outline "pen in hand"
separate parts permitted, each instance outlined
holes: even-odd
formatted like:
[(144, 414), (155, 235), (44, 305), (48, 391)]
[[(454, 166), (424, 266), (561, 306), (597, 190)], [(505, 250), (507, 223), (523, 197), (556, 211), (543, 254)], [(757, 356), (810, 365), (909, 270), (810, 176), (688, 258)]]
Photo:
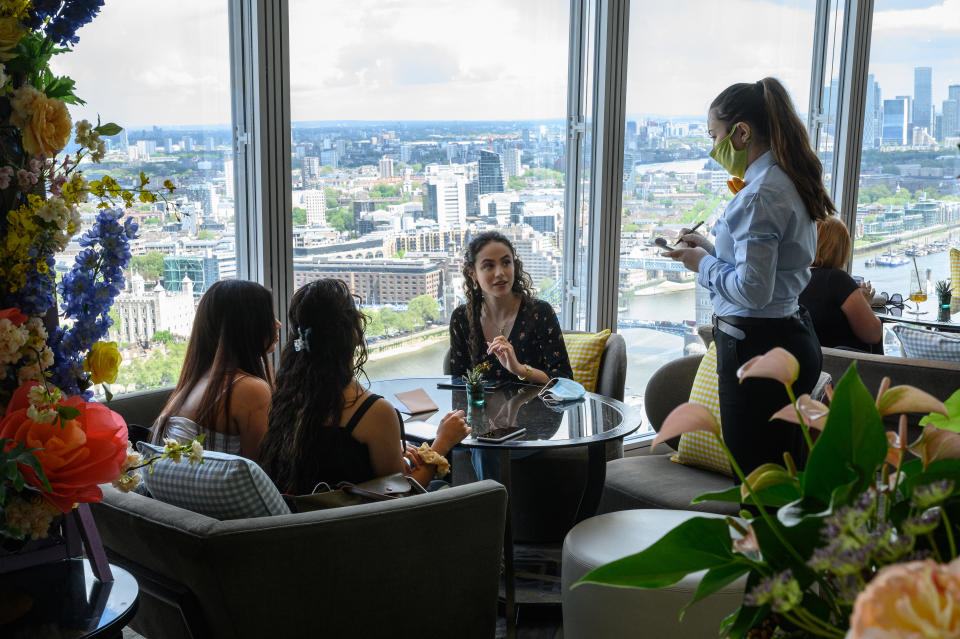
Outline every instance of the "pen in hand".
[[(688, 233), (688, 234), (693, 233), (703, 224), (703, 221), (699, 221)], [(676, 246), (682, 241), (682, 237), (678, 238), (674, 245), (675, 246)]]

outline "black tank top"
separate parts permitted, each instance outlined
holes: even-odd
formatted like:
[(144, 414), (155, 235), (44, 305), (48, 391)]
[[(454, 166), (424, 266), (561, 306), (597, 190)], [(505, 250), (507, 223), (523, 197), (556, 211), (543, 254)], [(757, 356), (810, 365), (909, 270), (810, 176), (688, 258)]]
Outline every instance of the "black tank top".
[[(361, 404), (344, 427), (334, 426), (321, 427), (320, 445), (315, 459), (316, 469), (316, 477), (314, 485), (298, 487), (297, 494), (311, 493), (316, 483), (325, 482), (332, 488), (341, 482), (359, 483), (376, 478), (370, 460), (370, 455), (368, 446), (354, 438), (352, 433), (370, 407), (383, 396), (371, 394)], [(401, 437), (404, 437), (403, 422), (401, 417)]]

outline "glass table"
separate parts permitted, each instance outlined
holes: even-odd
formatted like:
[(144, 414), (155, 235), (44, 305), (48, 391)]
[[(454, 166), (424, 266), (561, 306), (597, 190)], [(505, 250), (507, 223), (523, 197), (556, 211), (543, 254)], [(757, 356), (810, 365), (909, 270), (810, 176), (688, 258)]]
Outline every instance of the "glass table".
[(884, 309), (884, 312), (875, 312), (875, 315), (884, 323), (903, 323), (912, 324), (945, 332), (960, 332), (960, 312), (951, 314), (950, 320), (942, 321), (936, 319), (936, 314), (925, 316), (918, 316), (908, 309), (903, 309), (902, 315), (893, 314), (888, 311), (891, 309)]
[[(450, 382), (449, 377), (374, 380), (370, 384), (370, 390), (392, 402), (403, 412), (404, 408), (394, 394), (417, 389), (423, 389), (438, 407), (437, 411), (427, 414), (412, 415), (404, 423), (406, 439), (419, 442), (433, 440), (441, 418), (452, 410), (463, 410), (472, 433), (460, 443), (461, 447), (499, 451), (500, 461), (500, 482), (511, 492), (510, 452), (541, 450), (586, 446), (588, 455), (587, 481), (577, 509), (576, 522), (594, 515), (599, 504), (606, 473), (606, 445), (635, 431), (642, 424), (642, 407), (631, 407), (610, 398), (588, 392), (583, 400), (555, 408), (547, 405), (537, 395), (542, 386), (536, 385), (512, 384), (486, 393), (482, 406), (469, 403), (466, 391), (462, 389), (439, 388), (438, 384)], [(508, 507), (504, 538), (506, 619), (508, 623), (508, 636), (513, 634), (515, 618), (514, 567), (511, 515)], [(518, 425), (526, 430), (522, 436), (499, 443), (482, 442), (477, 439), (492, 429)]]
[(136, 613), (139, 594), (138, 583), (129, 572), (115, 565), (110, 566), (114, 581), (102, 582), (95, 578), (88, 559), (64, 559), (0, 575), (0, 622), (0, 635), (6, 639), (33, 638), (37, 637), (122, 638), (122, 630)]

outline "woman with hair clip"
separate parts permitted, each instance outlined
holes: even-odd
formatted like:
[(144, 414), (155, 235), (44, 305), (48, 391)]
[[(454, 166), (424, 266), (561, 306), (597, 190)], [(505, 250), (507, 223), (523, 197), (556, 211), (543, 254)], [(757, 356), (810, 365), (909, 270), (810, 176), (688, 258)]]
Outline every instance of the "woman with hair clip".
[(464, 422), (462, 411), (452, 411), (441, 420), (435, 441), (418, 449), (402, 444), (402, 423), (393, 406), (379, 395), (372, 394), (358, 382), (367, 358), (364, 334), (366, 317), (357, 307), (346, 283), (335, 279), (320, 279), (301, 287), (292, 298), (288, 315), (291, 337), (282, 351), (267, 433), (263, 442), (260, 465), (283, 493), (309, 494), (320, 481), (332, 486), (344, 481), (357, 483), (403, 471), (425, 487), (435, 475), (442, 476), (450, 466), (444, 456), (471, 431)]
[(499, 232), (489, 231), (474, 236), (465, 249), (462, 270), (466, 303), (454, 310), (450, 323), (450, 374), (459, 377), (485, 360), (490, 366), (487, 379), (517, 381), (544, 384), (557, 376), (572, 379), (573, 375), (557, 318), (550, 304), (533, 298), (531, 281), (509, 240)]
[(821, 346), (845, 348), (882, 354), (883, 325), (870, 306), (874, 292), (868, 281), (858, 283), (843, 269), (850, 257), (852, 244), (849, 232), (839, 217), (832, 215), (817, 223), (817, 251), (811, 270), (811, 279), (799, 298), (800, 302), (810, 313)]
[(740, 383), (736, 371), (753, 357), (780, 346), (797, 358), (801, 370), (792, 390), (797, 395), (811, 392), (818, 381), (823, 357), (809, 314), (797, 301), (807, 284), (816, 250), (816, 223), (836, 210), (823, 185), (821, 164), (810, 146), (808, 134), (781, 82), (769, 77), (758, 82), (734, 84), (720, 93), (710, 106), (707, 119), (708, 133), (714, 143), (710, 156), (735, 178), (730, 189), (737, 191), (713, 229), (714, 241), (685, 229), (682, 233), (683, 247), (664, 253), (697, 274), (697, 281), (709, 290), (714, 311), (713, 336), (717, 346), (718, 389), (723, 438), (745, 474), (766, 462), (783, 463), (783, 453), (790, 451), (796, 461), (802, 460), (803, 442), (799, 428), (782, 422), (770, 424), (770, 416), (790, 402), (784, 386), (770, 379), (749, 378)]
[(157, 444), (170, 437), (185, 442), (205, 434), (203, 448), (257, 459), (261, 440), (267, 428), (273, 378), (268, 356), (275, 348), (280, 324), (274, 318), (272, 293), (258, 283), (240, 280), (224, 280), (212, 284), (200, 300), (179, 381), (151, 431), (151, 441)]

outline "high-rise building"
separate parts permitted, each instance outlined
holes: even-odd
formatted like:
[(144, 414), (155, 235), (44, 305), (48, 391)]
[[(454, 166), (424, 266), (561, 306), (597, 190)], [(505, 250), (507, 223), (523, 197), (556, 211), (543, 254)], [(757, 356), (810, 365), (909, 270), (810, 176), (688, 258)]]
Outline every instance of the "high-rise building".
[(208, 136), (205, 140), (205, 151), (215, 151), (215, 141), (212, 136)]
[(440, 230), (464, 230), (466, 226), (466, 179), (461, 176), (454, 176), (443, 175), (429, 177), (424, 184), (424, 217), (436, 220)]
[(232, 157), (230, 155), (224, 159), (225, 195), (228, 198), (234, 198), (234, 182), (235, 178), (234, 173), (234, 162)]
[(881, 139), (883, 116), (883, 107), (881, 89), (871, 73), (868, 78), (864, 122), (863, 140), (862, 145), (864, 149), (879, 148)]
[(181, 150), (188, 152), (193, 152), (194, 141), (192, 137), (186, 137), (181, 140)]
[(327, 165), (335, 168), (339, 168), (339, 153), (335, 150), (322, 150), (320, 156), (320, 161), (322, 165)]
[(379, 172), (381, 178), (390, 178), (394, 177), (394, 160), (389, 157), (382, 157), (379, 163)]
[(932, 67), (914, 67), (914, 89), (912, 117), (912, 122), (914, 126), (925, 128), (931, 133), (933, 129)]
[(490, 193), (504, 192), (505, 188), (504, 169), (503, 163), (500, 155), (489, 151), (481, 150), (479, 161), (479, 195)]
[(306, 221), (309, 226), (323, 226), (326, 222), (325, 215), (326, 199), (324, 190), (322, 188), (303, 191), (303, 203), (306, 210)]
[(908, 141), (908, 100), (904, 97), (883, 101), (883, 115), (882, 144), (887, 145), (906, 145)]
[(320, 164), (320, 158), (313, 156), (305, 156), (302, 160), (302, 181), (305, 184), (315, 181), (319, 178)]
[(413, 145), (407, 144), (402, 144), (400, 148), (400, 161), (404, 163), (410, 163), (412, 158)]
[(522, 172), (521, 165), (521, 150), (514, 148), (505, 150), (503, 157), (504, 161), (504, 169), (506, 177), (513, 176), (520, 176)]
[(941, 135), (940, 140), (950, 137), (955, 137), (960, 135), (960, 102), (956, 99), (943, 100), (942, 107), (942, 118)]
[(960, 84), (954, 84), (948, 86), (948, 99), (953, 100), (960, 102)]

